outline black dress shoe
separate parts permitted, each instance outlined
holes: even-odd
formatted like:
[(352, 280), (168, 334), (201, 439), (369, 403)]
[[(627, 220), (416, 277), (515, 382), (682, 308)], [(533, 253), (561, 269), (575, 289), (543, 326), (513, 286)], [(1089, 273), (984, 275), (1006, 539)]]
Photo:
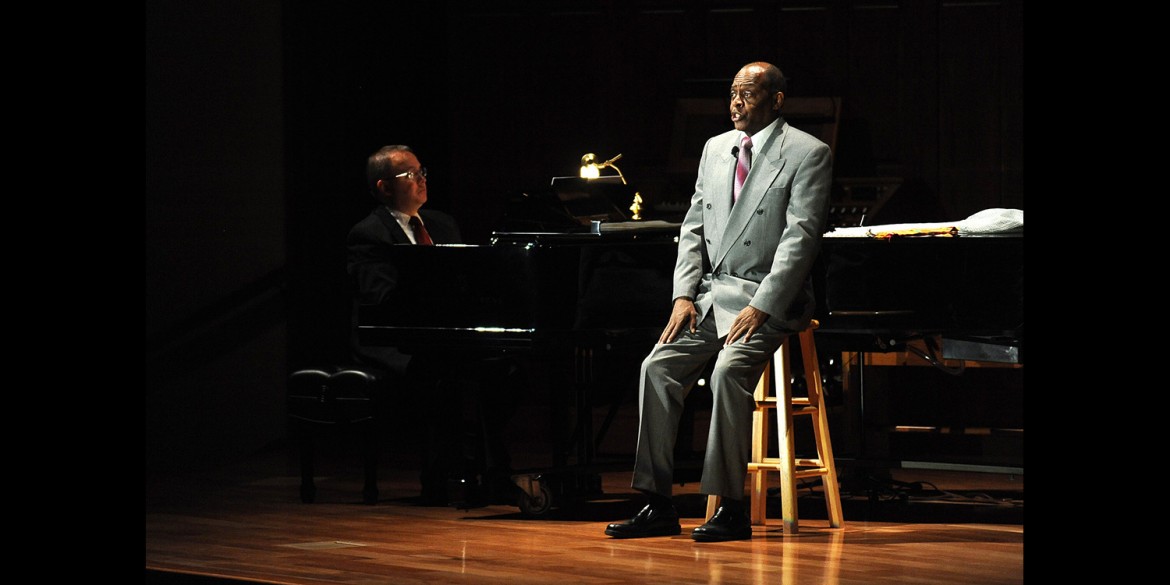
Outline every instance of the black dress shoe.
[(695, 541), (704, 542), (714, 542), (751, 539), (752, 531), (749, 517), (744, 510), (733, 511), (721, 505), (709, 521), (693, 530), (692, 537)]
[(634, 538), (677, 535), (681, 533), (681, 527), (677, 512), (672, 506), (655, 508), (647, 504), (637, 515), (627, 522), (609, 524), (605, 531), (607, 535), (617, 538)]

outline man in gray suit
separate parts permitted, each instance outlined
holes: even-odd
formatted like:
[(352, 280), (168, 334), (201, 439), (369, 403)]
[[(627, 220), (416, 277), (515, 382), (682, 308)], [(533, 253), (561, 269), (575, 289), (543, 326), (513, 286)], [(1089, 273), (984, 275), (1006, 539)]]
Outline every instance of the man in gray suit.
[(830, 147), (812, 136), (788, 125), (782, 116), (786, 82), (780, 70), (772, 64), (756, 61), (745, 66), (734, 76), (730, 89), (730, 117), (735, 129), (710, 138), (704, 146), (691, 205), (682, 224), (674, 278), (673, 311), (660, 339), (643, 363), (640, 384), (640, 420), (632, 487), (647, 495), (648, 503), (632, 520), (609, 524), (605, 533), (618, 539), (681, 534), (681, 527), (671, 499), (674, 468), (674, 450), (683, 402), (712, 357), (716, 358), (710, 382), (713, 404), (700, 490), (704, 494), (721, 496), (721, 506), (706, 523), (694, 529), (691, 537), (697, 541), (750, 540), (752, 531), (743, 496), (750, 451), (754, 388), (766, 364), (787, 336), (807, 326), (815, 307), (810, 275), (826, 222), (832, 171)]

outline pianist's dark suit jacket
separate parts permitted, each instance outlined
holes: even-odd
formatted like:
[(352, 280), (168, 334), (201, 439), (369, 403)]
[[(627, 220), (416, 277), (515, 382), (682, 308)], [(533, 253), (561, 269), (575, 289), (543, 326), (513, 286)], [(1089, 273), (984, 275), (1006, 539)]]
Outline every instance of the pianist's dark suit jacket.
[[(403, 374), (410, 358), (393, 347), (370, 347), (359, 345), (356, 334), (358, 305), (381, 303), (393, 289), (397, 278), (395, 269), (390, 261), (389, 248), (395, 245), (411, 245), (410, 240), (393, 215), (383, 206), (379, 206), (351, 229), (347, 237), (347, 269), (354, 291), (350, 345), (353, 355), (358, 361)], [(437, 244), (462, 244), (462, 236), (456, 221), (449, 215), (438, 210), (422, 209), (419, 214), (433, 241)]]

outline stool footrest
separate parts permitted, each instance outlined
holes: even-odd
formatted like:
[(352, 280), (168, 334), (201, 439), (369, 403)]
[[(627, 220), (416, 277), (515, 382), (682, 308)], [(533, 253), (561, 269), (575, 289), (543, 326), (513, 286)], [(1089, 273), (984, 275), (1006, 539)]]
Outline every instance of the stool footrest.
[[(819, 410), (817, 407), (808, 405), (800, 405), (794, 403), (792, 410), (792, 416), (805, 415), (815, 415)], [(769, 402), (761, 401), (757, 401), (756, 408), (758, 410), (772, 410), (776, 408), (777, 404), (775, 401)]]
[[(778, 403), (777, 397), (773, 396), (768, 396), (762, 399), (756, 399), (757, 407), (769, 407), (774, 408)], [(793, 397), (790, 402), (794, 406), (811, 406), (810, 400), (806, 397)]]
[[(808, 472), (820, 474), (828, 473), (828, 468), (821, 460), (800, 459), (795, 460), (795, 472), (798, 474)], [(750, 462), (748, 465), (749, 472), (761, 471), (770, 472), (780, 472), (781, 463), (779, 459), (772, 459), (766, 460), (763, 462)]]

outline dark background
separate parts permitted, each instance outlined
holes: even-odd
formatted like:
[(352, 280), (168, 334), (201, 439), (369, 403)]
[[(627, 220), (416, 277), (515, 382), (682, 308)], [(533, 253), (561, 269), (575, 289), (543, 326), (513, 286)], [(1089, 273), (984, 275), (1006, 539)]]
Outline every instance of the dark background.
[(687, 201), (693, 176), (672, 166), (671, 146), (677, 99), (723, 97), (733, 73), (750, 60), (773, 61), (789, 76), (789, 96), (839, 96), (843, 107), (834, 168), (836, 177), (898, 177), (904, 186), (871, 223), (955, 220), (990, 207), (1023, 208), (1023, 10), (1021, 1), (784, 1), (394, 2), (214, 1), (148, 0), (145, 4), (146, 144), (145, 168), (146, 327), (145, 426), (146, 466), (191, 465), (236, 458), (285, 439), (284, 384), (289, 370), (343, 358), (347, 304), (344, 269), (344, 235), (372, 206), (364, 185), (364, 159), (382, 144), (410, 143), (429, 170), (430, 206), (455, 214), (469, 243), (487, 243), (509, 199), (547, 185), (550, 177), (575, 174), (582, 153), (623, 156), (619, 166), (649, 207)]

